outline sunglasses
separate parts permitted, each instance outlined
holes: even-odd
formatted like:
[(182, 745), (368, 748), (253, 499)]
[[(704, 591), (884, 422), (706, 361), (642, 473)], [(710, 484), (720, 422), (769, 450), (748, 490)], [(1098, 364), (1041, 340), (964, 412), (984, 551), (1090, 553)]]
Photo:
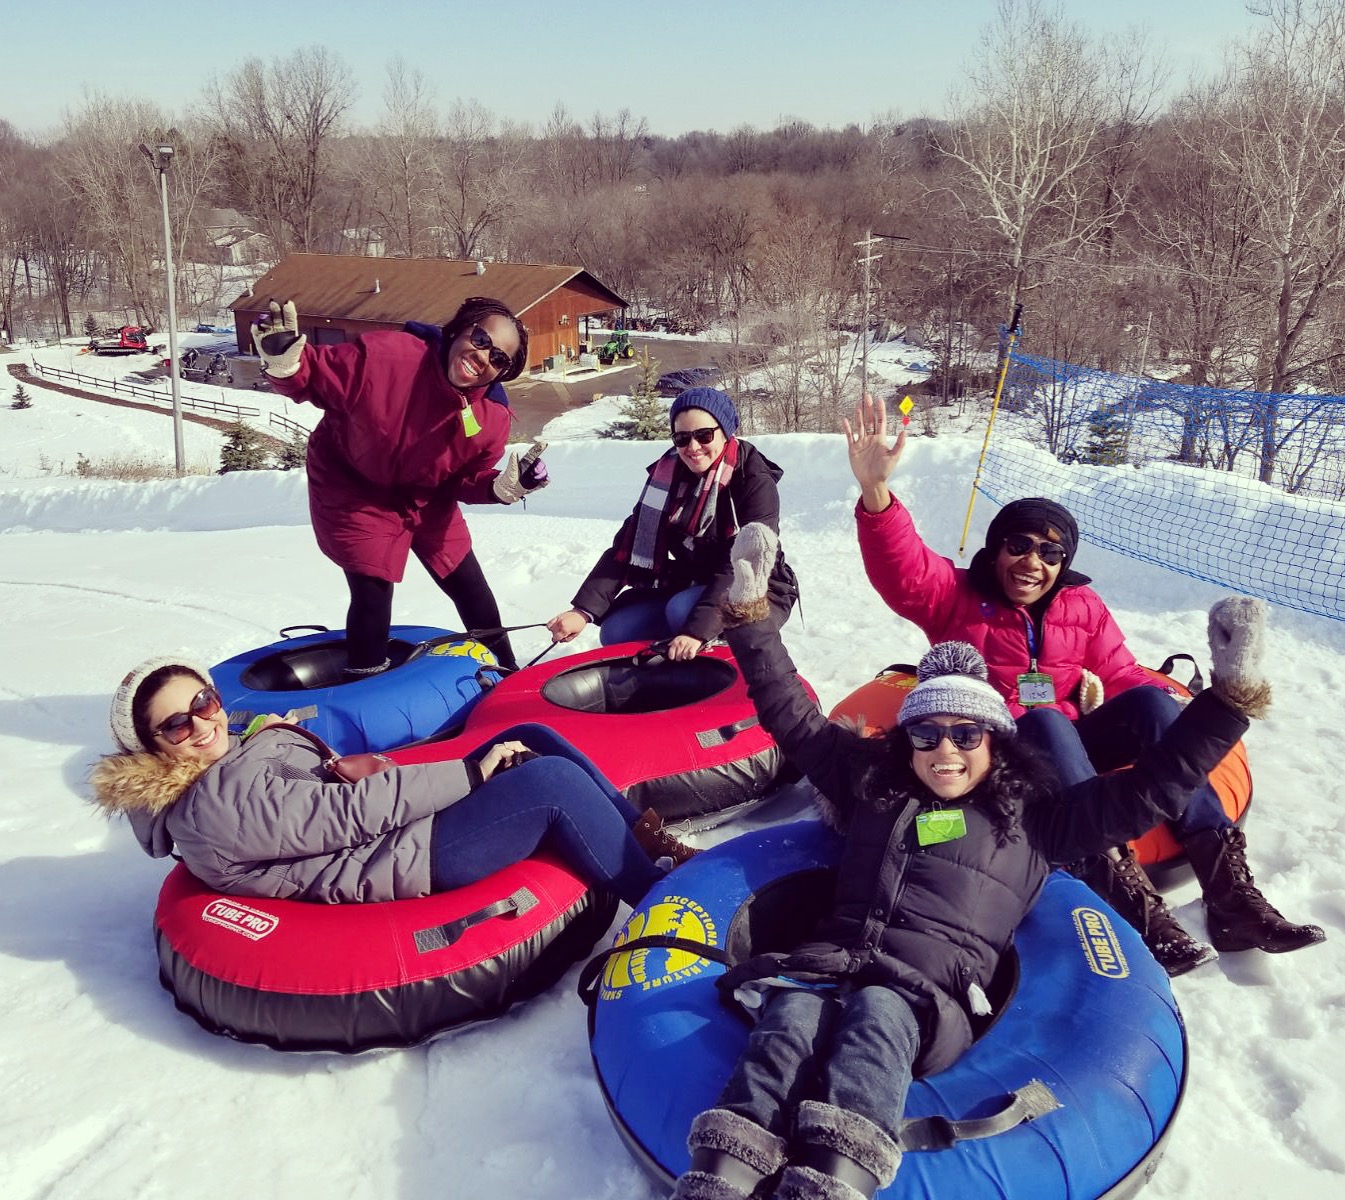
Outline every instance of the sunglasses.
[(220, 694), (212, 686), (205, 686), (191, 701), (188, 711), (173, 714), (152, 731), (153, 735), (162, 737), (171, 744), (178, 745), (186, 741), (192, 732), (192, 721), (195, 716), (207, 721), (217, 715), (223, 706)]
[(671, 439), (674, 446), (679, 449), (688, 447), (693, 439), (701, 446), (708, 446), (719, 431), (719, 426), (699, 428), (695, 430), (674, 432)]
[(511, 356), (496, 346), (487, 332), (479, 326), (473, 326), (468, 335), (469, 342), (475, 349), (488, 351), (488, 360), (491, 366), (498, 371), (503, 371), (510, 367), (512, 363)]
[(985, 731), (982, 726), (972, 723), (960, 723), (945, 727), (932, 722), (918, 722), (904, 728), (913, 750), (931, 751), (936, 749), (946, 736), (957, 749), (966, 751), (975, 749), (981, 745)]
[(1048, 541), (1037, 541), (1027, 534), (1010, 534), (1003, 539), (1003, 547), (1011, 557), (1023, 557), (1034, 551), (1041, 562), (1048, 566), (1056, 566), (1062, 564), (1066, 557), (1066, 551), (1060, 544)]

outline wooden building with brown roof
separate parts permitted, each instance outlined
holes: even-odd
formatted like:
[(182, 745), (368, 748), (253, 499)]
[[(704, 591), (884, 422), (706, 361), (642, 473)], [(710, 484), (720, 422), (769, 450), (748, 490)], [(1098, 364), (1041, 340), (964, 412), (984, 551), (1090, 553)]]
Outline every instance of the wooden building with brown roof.
[(295, 301), (300, 329), (314, 345), (338, 344), (373, 330), (397, 330), (410, 320), (443, 326), (469, 296), (489, 296), (502, 301), (529, 327), (529, 369), (540, 368), (548, 358), (573, 357), (579, 353), (582, 317), (624, 311), (628, 303), (582, 268), (565, 265), (483, 263), (440, 259), (394, 259), (307, 253), (290, 253), (229, 306), (234, 315), (238, 352), (254, 354), (249, 328), (272, 299)]

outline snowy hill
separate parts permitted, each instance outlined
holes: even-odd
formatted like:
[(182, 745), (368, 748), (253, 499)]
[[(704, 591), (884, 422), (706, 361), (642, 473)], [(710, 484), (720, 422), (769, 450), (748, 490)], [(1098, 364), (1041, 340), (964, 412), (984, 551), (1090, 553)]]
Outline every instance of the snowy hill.
[[(230, 1192), (251, 1197), (641, 1199), (653, 1196), (609, 1124), (588, 1060), (583, 1008), (566, 982), (501, 1019), (420, 1049), (353, 1059), (287, 1056), (209, 1036), (176, 1011), (158, 983), (149, 923), (165, 864), (145, 858), (124, 826), (106, 823), (83, 803), (87, 766), (111, 745), (105, 727), (109, 693), (126, 668), (153, 652), (185, 652), (212, 662), (272, 639), (284, 624), (342, 624), (346, 598), (340, 573), (318, 553), (309, 530), (301, 472), (240, 474), (140, 485), (78, 481), (19, 472), (18, 420), (39, 415), (56, 430), (95, 418), (36, 389), (34, 410), (0, 413), (0, 766), (7, 783), (0, 801), (0, 994), (3, 998), (0, 1172), (6, 1197), (196, 1198)], [(1268, 635), (1276, 711), (1247, 737), (1257, 788), (1248, 837), (1259, 884), (1288, 916), (1327, 927), (1327, 945), (1281, 958), (1232, 954), (1174, 984), (1190, 1030), (1192, 1075), (1168, 1152), (1145, 1196), (1334, 1200), (1345, 1185), (1345, 1104), (1337, 1079), (1345, 1038), (1345, 794), (1338, 756), (1345, 716), (1345, 624), (1273, 608)], [(803, 585), (803, 605), (784, 632), (795, 658), (828, 707), (888, 662), (917, 657), (924, 639), (875, 599), (860, 569), (851, 513), (856, 496), (839, 436), (804, 435), (755, 439), (782, 466), (783, 542)], [(633, 502), (655, 447), (568, 436), (556, 428), (547, 458), (554, 484), (523, 507), (467, 510), (479, 555), (509, 623), (541, 622), (563, 608)], [(1084, 543), (1077, 562), (1096, 582), (1144, 662), (1183, 649), (1205, 661), (1205, 612), (1219, 589)], [(926, 537), (951, 557), (961, 533), (979, 438), (913, 439), (894, 482)], [(452, 625), (453, 612), (428, 579), (413, 570), (396, 592), (396, 621)], [(149, 416), (87, 434), (83, 453), (109, 453), (132, 437), (168, 438), (166, 421)], [(1188, 927), (1202, 929), (1198, 897), (1190, 883), (1169, 898)], [(514, 643), (523, 661), (546, 648), (545, 631), (527, 630)], [(993, 506), (978, 500), (972, 536), (984, 530)], [(597, 644), (591, 629), (572, 648)]]

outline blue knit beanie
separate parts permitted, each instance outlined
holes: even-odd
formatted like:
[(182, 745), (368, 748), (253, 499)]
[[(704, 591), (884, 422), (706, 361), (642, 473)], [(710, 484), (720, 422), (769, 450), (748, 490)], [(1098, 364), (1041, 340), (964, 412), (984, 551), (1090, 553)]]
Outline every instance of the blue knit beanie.
[(917, 668), (917, 684), (908, 694), (900, 711), (899, 724), (904, 727), (936, 714), (966, 718), (1001, 736), (1014, 737), (1018, 729), (1002, 697), (988, 682), (988, 670), (983, 656), (969, 643), (949, 641), (936, 644), (922, 658)]
[(700, 409), (712, 416), (727, 438), (735, 436), (740, 423), (732, 398), (721, 390), (705, 387), (686, 389), (675, 398), (669, 410), (670, 429), (674, 426), (677, 416), (686, 409)]

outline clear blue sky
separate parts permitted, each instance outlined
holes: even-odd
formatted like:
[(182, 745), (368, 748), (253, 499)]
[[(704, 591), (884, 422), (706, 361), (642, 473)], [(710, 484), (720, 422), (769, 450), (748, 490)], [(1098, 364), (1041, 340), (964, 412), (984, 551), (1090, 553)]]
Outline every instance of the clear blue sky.
[[(346, 0), (261, 0), (253, 6), (96, 0), (0, 0), (0, 116), (24, 132), (46, 136), (58, 127), (63, 111), (79, 105), (85, 88), (148, 99), (179, 116), (212, 74), (225, 74), (250, 55), (266, 60), (322, 43), (350, 64), (360, 89), (352, 119), (371, 125), (380, 112), (387, 64), (396, 54), (423, 71), (435, 87), (441, 109), (456, 99), (475, 99), (497, 116), (541, 125), (559, 100), (579, 119), (627, 107), (656, 133), (675, 134), (694, 129), (770, 128), (790, 116), (822, 126), (864, 125), (891, 109), (907, 117), (942, 113), (950, 85), (994, 15), (995, 0), (603, 0), (590, 4), (528, 0), (422, 0), (415, 4)], [(1224, 40), (1253, 26), (1244, 0), (1063, 0), (1066, 15), (1101, 36), (1140, 24), (1166, 52), (1176, 83), (1214, 67)]]

